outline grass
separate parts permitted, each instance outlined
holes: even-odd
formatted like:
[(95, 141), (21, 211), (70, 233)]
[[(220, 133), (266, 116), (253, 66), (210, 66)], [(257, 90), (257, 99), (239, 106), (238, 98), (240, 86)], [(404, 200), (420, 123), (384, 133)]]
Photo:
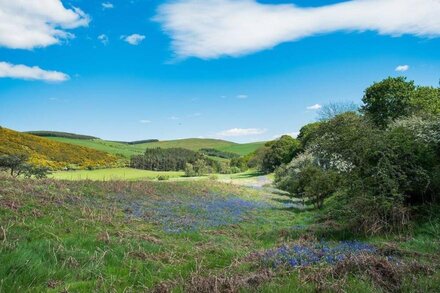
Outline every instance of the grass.
[[(304, 269), (267, 268), (260, 261), (259, 256), (290, 243), (316, 243), (311, 232), (304, 230), (315, 223), (316, 211), (299, 211), (291, 208), (294, 203), (288, 198), (273, 194), (265, 190), (256, 190), (209, 180), (172, 182), (140, 181), (108, 181), (18, 180), (0, 176), (0, 292), (92, 292), (142, 292), (156, 289), (161, 292), (215, 292), (212, 286), (216, 284), (225, 291), (229, 288), (243, 288), (243, 292), (266, 292), (314, 292), (320, 287), (311, 279), (307, 282), (308, 270)], [(379, 246), (387, 242), (420, 254), (419, 246), (409, 244), (418, 239), (431, 240), (431, 254), (417, 256), (422, 261), (438, 261), (439, 240), (430, 233), (437, 226), (429, 225), (409, 238), (375, 238), (373, 244)], [(415, 279), (411, 274), (402, 279), (402, 291), (438, 292), (440, 288), (439, 269), (429, 276), (419, 275)], [(384, 292), (373, 281), (357, 275), (348, 275), (346, 281), (330, 280), (347, 292)], [(313, 266), (309, 269), (313, 272), (330, 269), (328, 265)], [(338, 245), (330, 240), (329, 245)]]
[(227, 146), (221, 147), (217, 147), (218, 150), (229, 152), (236, 153), (243, 156), (253, 152), (264, 145), (267, 142), (254, 142), (252, 143), (238, 144)]
[(64, 171), (54, 172), (51, 176), (51, 178), (65, 180), (96, 180), (100, 181), (119, 180), (135, 180), (156, 179), (158, 176), (163, 175), (173, 178), (182, 177), (184, 174), (184, 172), (166, 172), (143, 170), (136, 169), (130, 168), (110, 168), (108, 169), (89, 170), (69, 171)]
[(122, 143), (106, 141), (105, 140), (97, 139), (90, 140), (59, 137), (47, 137), (50, 139), (55, 141), (77, 145), (86, 147), (94, 149), (116, 155), (120, 155), (124, 157), (129, 158), (134, 155), (142, 154), (146, 149), (140, 145), (130, 145)]

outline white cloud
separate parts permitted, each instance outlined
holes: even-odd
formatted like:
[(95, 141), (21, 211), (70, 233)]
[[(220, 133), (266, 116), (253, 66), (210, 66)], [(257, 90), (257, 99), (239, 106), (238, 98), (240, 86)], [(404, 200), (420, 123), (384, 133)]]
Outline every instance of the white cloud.
[(316, 105), (309, 106), (308, 105), (307, 110), (318, 110), (322, 108), (322, 105), (318, 104), (314, 104)]
[(233, 128), (231, 129), (222, 131), (217, 134), (218, 136), (225, 137), (239, 137), (244, 136), (259, 135), (263, 134), (267, 131), (266, 129), (252, 128)]
[(104, 9), (110, 9), (114, 8), (114, 5), (112, 3), (108, 2), (106, 2), (102, 3), (103, 10)]
[(240, 94), (236, 96), (238, 99), (247, 99), (248, 97), (249, 96), (244, 94)]
[(109, 39), (107, 35), (106, 34), (102, 34), (98, 36), (97, 39), (101, 41), (104, 45), (108, 45), (109, 41)]
[(152, 122), (151, 120), (140, 120), (139, 122), (143, 124), (148, 124)]
[(395, 70), (395, 71), (400, 72), (404, 72), (409, 70), (410, 68), (410, 66), (408, 65), (400, 65), (396, 67)]
[(65, 30), (68, 30), (83, 26), (87, 26), (90, 20), (88, 16), (81, 10), (77, 8), (66, 9), (60, 0), (13, 0), (0, 0), (0, 47), (5, 47), (15, 49), (31, 49), (37, 47), (44, 47), (58, 43), (62, 40), (73, 38), (75, 36)]
[(168, 118), (171, 120), (178, 120), (181, 118), (174, 116), (172, 116)]
[(128, 43), (132, 45), (139, 45), (145, 38), (145, 36), (144, 35), (136, 34), (131, 34), (133, 35), (125, 36), (121, 36), (121, 40), (122, 39)]
[(69, 79), (68, 75), (64, 73), (56, 71), (50, 71), (44, 70), (37, 66), (31, 67), (24, 65), (16, 65), (6, 62), (0, 62), (0, 78), (9, 78), (29, 80), (38, 80), (50, 82), (61, 82), (65, 81)]
[(161, 23), (163, 30), (172, 37), (172, 46), (177, 56), (183, 58), (192, 56), (204, 59), (217, 58), (223, 56), (238, 56), (258, 51), (272, 48), (280, 43), (294, 41), (310, 36), (341, 31), (375, 31), (383, 35), (397, 36), (407, 34), (423, 37), (440, 37), (440, 0), (354, 0), (312, 8), (304, 8), (291, 4), (263, 4), (253, 0), (177, 0), (160, 6), (154, 20)]

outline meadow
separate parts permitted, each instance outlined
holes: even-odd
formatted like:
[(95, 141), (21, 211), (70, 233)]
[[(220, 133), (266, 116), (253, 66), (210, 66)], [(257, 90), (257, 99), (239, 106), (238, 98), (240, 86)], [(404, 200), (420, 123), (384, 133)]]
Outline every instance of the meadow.
[(137, 181), (108, 181), (24, 180), (0, 176), (0, 292), (88, 292), (92, 291), (109, 292), (305, 292), (324, 290), (356, 292), (434, 292), (440, 290), (440, 271), (438, 267), (439, 227), (431, 223), (420, 227), (407, 237), (400, 235), (389, 235), (385, 238), (353, 238), (351, 234), (333, 233), (325, 223), (319, 223), (319, 213), (301, 203), (267, 189), (255, 189), (208, 180), (169, 182)]
[(130, 168), (106, 168), (108, 169), (86, 170), (64, 171), (60, 171), (52, 173), (50, 177), (55, 179), (74, 180), (96, 180), (100, 181), (119, 180), (149, 180), (156, 179), (160, 176), (164, 176), (170, 178), (176, 178), (184, 176), (184, 172), (176, 171), (175, 172), (171, 171), (162, 172), (158, 171), (143, 170)]

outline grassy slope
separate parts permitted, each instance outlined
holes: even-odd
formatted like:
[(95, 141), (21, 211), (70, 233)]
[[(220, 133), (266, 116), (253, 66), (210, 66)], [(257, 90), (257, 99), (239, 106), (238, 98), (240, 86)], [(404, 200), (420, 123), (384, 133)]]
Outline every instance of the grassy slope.
[(217, 149), (228, 152), (236, 153), (240, 155), (246, 155), (253, 152), (254, 151), (261, 147), (266, 143), (264, 142), (253, 142), (255, 143), (250, 143), (231, 145), (232, 146), (218, 147)]
[[(221, 276), (222, 272), (229, 272), (233, 276), (253, 276), (258, 268), (250, 264), (253, 259), (246, 257), (258, 251), (278, 246), (300, 237), (302, 232), (296, 228), (311, 225), (315, 212), (291, 210), (283, 205), (288, 199), (262, 192), (208, 181), (192, 182), (74, 182), (46, 180), (42, 181), (13, 180), (0, 177), (0, 264), (0, 291), (9, 292), (59, 292), (65, 290), (72, 292), (144, 291), (161, 283), (167, 288), (175, 288), (179, 293), (195, 277), (214, 275)], [(273, 208), (264, 208), (253, 211), (236, 224), (179, 233), (168, 232), (159, 224), (154, 224), (151, 219), (155, 212), (164, 213), (167, 224), (173, 220), (173, 215), (168, 214), (169, 208), (161, 208), (161, 203), (168, 203), (179, 208), (183, 223), (191, 220), (181, 203), (196, 203), (203, 199), (226, 199), (231, 195), (248, 201), (269, 203)], [(259, 288), (264, 292), (313, 292), (317, 290), (311, 281), (305, 282), (299, 279), (304, 272), (295, 271), (273, 278)], [(417, 278), (404, 284), (403, 292), (438, 292), (440, 276), (437, 269), (433, 276)], [(405, 241), (401, 245), (406, 248), (425, 253), (438, 251), (438, 240), (424, 241), (425, 245), (413, 245), (420, 237), (416, 235), (406, 240), (401, 237), (373, 240), (377, 242)], [(344, 292), (379, 292), (370, 281), (355, 277), (342, 284)], [(160, 204), (157, 208), (153, 206), (137, 217), (128, 216), (136, 212), (141, 204)]]
[(241, 155), (245, 155), (252, 152), (265, 143), (262, 142), (243, 144), (238, 144), (231, 142), (222, 140), (210, 139), (193, 139), (195, 138), (176, 140), (164, 141), (140, 144), (130, 145), (122, 143), (106, 141), (98, 139), (92, 140), (76, 139), (57, 137), (48, 137), (49, 139), (61, 142), (69, 143), (96, 149), (98, 150), (107, 152), (113, 154), (119, 154), (128, 158), (133, 155), (140, 154), (147, 148), (157, 148), (155, 147), (168, 148), (179, 147), (194, 150), (198, 150), (202, 148), (213, 148), (225, 151), (236, 153)]
[(49, 137), (49, 139), (61, 142), (73, 144), (87, 147), (106, 152), (117, 155), (121, 155), (128, 158), (133, 155), (142, 154), (145, 148), (138, 145), (130, 145), (122, 143), (105, 141), (105, 140), (96, 139), (92, 140), (77, 139), (54, 137)]
[(99, 180), (103, 181), (114, 180), (135, 180), (152, 179), (156, 179), (159, 175), (163, 175), (168, 176), (171, 178), (180, 177), (184, 175), (184, 172), (163, 172), (155, 171), (143, 170), (128, 168), (111, 168), (109, 169), (90, 170), (72, 171), (62, 171), (53, 173), (50, 177), (55, 179), (72, 180)]
[(115, 156), (90, 148), (83, 147), (70, 144), (62, 143), (45, 138), (19, 132), (4, 128), (0, 128), (0, 154), (25, 154), (29, 156), (31, 162), (36, 164), (48, 166), (55, 168), (62, 168), (73, 164), (82, 167), (93, 166), (93, 167), (116, 166), (118, 160)]

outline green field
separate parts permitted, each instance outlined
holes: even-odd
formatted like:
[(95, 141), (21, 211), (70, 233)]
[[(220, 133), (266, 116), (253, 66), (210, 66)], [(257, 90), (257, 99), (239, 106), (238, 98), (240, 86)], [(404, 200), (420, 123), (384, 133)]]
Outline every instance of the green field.
[(57, 141), (86, 147), (102, 151), (116, 155), (120, 155), (128, 158), (133, 155), (142, 154), (146, 148), (139, 145), (130, 145), (122, 143), (113, 142), (97, 139), (90, 140), (82, 139), (78, 139), (58, 137), (46, 137), (49, 139)]
[(69, 171), (61, 171), (53, 173), (50, 177), (55, 179), (72, 180), (97, 180), (101, 181), (116, 180), (135, 180), (156, 179), (160, 175), (167, 176), (170, 178), (182, 177), (184, 174), (184, 172), (163, 172), (155, 171), (143, 170), (128, 168), (110, 168), (108, 169), (89, 170)]
[(243, 156), (249, 154), (253, 152), (264, 145), (267, 142), (255, 142), (251, 143), (237, 144), (234, 145), (219, 147), (217, 149), (228, 152), (236, 153)]
[[(0, 292), (249, 292), (403, 292), (440, 292), (440, 271), (437, 267), (439, 247), (437, 226), (428, 225), (424, 228), (415, 230), (411, 237), (389, 235), (385, 238), (363, 239), (359, 242), (340, 242), (345, 239), (354, 240), (350, 235), (332, 234), (328, 226), (316, 222), (318, 211), (303, 209), (300, 202), (263, 190), (250, 189), (234, 185), (217, 183), (211, 180), (172, 182), (138, 181), (100, 181), (26, 180), (0, 177)], [(312, 247), (323, 247), (321, 254), (333, 249), (367, 246), (366, 252), (357, 257), (368, 262), (365, 267), (357, 267), (348, 252), (345, 266), (328, 264), (325, 257), (321, 263), (289, 267), (284, 266), (274, 267), (270, 259), (290, 247), (299, 251), (301, 259), (307, 259)], [(290, 265), (282, 254), (279, 262)], [(345, 252), (339, 249), (337, 257)]]
[(196, 138), (187, 139), (164, 141), (140, 144), (131, 145), (123, 143), (114, 142), (98, 139), (89, 140), (85, 139), (78, 139), (59, 137), (46, 137), (52, 140), (83, 146), (117, 155), (121, 155), (128, 158), (133, 155), (142, 154), (146, 148), (175, 148), (179, 147), (196, 151), (202, 148), (212, 148), (224, 151), (245, 155), (251, 153), (264, 144), (263, 142), (240, 144), (222, 140), (212, 139), (194, 139)]

